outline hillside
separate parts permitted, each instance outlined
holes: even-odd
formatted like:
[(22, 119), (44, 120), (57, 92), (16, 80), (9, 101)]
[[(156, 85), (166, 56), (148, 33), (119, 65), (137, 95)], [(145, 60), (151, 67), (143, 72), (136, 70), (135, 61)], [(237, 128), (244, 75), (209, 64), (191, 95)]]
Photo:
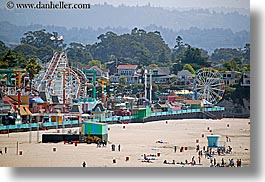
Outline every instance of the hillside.
[[(159, 31), (161, 35), (170, 48), (173, 48), (176, 42), (175, 41), (176, 37), (180, 35), (184, 40), (187, 43), (206, 50), (211, 53), (217, 48), (225, 47), (234, 48), (244, 47), (244, 45), (250, 41), (250, 33), (247, 31), (243, 31), (234, 33), (231, 29), (211, 28), (213, 29), (199, 29), (194, 27), (187, 30), (181, 30), (177, 31), (167, 28), (160, 26), (154, 25), (150, 25), (144, 28), (144, 29), (148, 31)], [(127, 33), (131, 33), (131, 29), (119, 27), (115, 28), (108, 27), (95, 29), (91, 27), (83, 28), (68, 28), (61, 26), (54, 26), (52, 25), (46, 26), (38, 24), (32, 25), (15, 25), (5, 21), (0, 23), (0, 40), (4, 41), (7, 45), (14, 44), (19, 44), (21, 38), (25, 32), (30, 31), (34, 31), (44, 29), (50, 32), (57, 32), (61, 35), (63, 35), (66, 43), (75, 42), (79, 42), (85, 44), (92, 44), (98, 41), (97, 37), (100, 35), (110, 31), (115, 33), (119, 35)]]

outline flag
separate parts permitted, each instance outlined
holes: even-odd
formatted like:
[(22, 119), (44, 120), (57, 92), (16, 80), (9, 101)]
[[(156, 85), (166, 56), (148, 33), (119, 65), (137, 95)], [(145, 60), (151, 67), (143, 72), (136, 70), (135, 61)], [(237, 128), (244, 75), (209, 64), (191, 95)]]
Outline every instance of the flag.
[(51, 38), (50, 36), (50, 40), (53, 40), (51, 41), (55, 40), (55, 38), (53, 35)]
[(58, 39), (58, 41), (62, 41), (63, 40), (63, 36), (61, 35)]

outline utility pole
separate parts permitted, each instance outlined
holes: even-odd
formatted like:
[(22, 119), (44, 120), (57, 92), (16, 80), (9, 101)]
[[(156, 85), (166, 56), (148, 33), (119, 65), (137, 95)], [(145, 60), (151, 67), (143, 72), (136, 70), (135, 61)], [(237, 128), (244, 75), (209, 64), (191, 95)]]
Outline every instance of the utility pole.
[(17, 88), (18, 96), (18, 115), (20, 115), (20, 111), (21, 99), (21, 87), (20, 89), (21, 85), (21, 73), (26, 72), (26, 70), (24, 69), (22, 70), (14, 70), (14, 73), (18, 75), (17, 77), (18, 81), (18, 90)]
[(145, 99), (147, 99), (147, 71), (145, 68), (144, 73), (144, 78), (145, 92)]
[(152, 104), (152, 71), (150, 68), (149, 72), (150, 76), (150, 104)]
[(31, 143), (32, 137), (32, 118), (30, 116), (30, 126), (29, 139), (29, 143)]
[(17, 140), (17, 156), (19, 153), (19, 142)]

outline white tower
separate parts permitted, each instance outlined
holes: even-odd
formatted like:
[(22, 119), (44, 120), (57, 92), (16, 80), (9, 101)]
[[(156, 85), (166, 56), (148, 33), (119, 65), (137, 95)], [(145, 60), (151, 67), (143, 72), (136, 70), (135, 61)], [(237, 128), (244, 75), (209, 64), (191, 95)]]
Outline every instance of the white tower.
[(150, 76), (150, 104), (152, 104), (152, 71), (150, 68), (149, 72)]
[(145, 99), (147, 99), (147, 71), (145, 68), (144, 74), (144, 78), (145, 92)]

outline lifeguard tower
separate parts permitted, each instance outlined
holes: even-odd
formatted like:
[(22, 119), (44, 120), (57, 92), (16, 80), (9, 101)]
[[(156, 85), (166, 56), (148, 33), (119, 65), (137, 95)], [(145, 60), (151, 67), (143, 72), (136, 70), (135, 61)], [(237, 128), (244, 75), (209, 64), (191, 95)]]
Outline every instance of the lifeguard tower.
[(208, 144), (208, 148), (222, 148), (225, 146), (222, 146), (218, 145), (218, 142), (220, 135), (207, 135)]

